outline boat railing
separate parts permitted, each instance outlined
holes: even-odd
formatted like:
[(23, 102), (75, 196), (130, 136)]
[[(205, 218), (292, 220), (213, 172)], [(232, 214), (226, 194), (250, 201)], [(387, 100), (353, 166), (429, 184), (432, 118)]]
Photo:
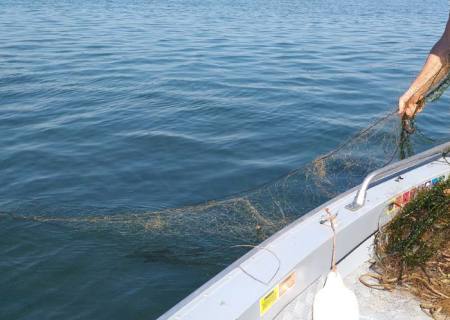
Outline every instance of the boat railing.
[(374, 171), (367, 175), (360, 186), (352, 203), (348, 204), (346, 208), (352, 211), (356, 211), (363, 207), (365, 204), (367, 192), (373, 182), (376, 178), (380, 179), (395, 174), (400, 174), (401, 171), (410, 169), (416, 166), (418, 166), (426, 162), (435, 160), (443, 156), (450, 152), (450, 142), (442, 144), (417, 155), (411, 157), (392, 164)]

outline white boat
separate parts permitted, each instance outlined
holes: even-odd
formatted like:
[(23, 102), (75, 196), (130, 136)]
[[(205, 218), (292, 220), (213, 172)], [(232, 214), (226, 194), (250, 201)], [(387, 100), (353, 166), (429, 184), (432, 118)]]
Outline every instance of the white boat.
[(360, 306), (361, 319), (427, 319), (426, 315), (421, 312), (417, 302), (411, 297), (397, 296), (393, 293), (382, 293), (394, 296), (385, 298), (367, 288), (358, 289), (357, 275), (364, 271), (370, 258), (374, 235), (378, 229), (392, 218), (400, 205), (407, 203), (417, 188), (429, 187), (450, 175), (450, 160), (445, 157), (450, 150), (450, 141), (417, 155), (382, 168), (369, 174), (360, 185), (340, 195), (308, 213), (275, 234), (243, 256), (183, 300), (158, 319), (186, 320), (275, 319), (311, 319), (311, 312), (314, 295), (323, 284), (324, 278), (330, 270), (333, 235), (328, 225), (324, 223), (325, 207), (338, 216), (336, 220), (337, 259), (339, 271), (347, 283), (357, 294)]

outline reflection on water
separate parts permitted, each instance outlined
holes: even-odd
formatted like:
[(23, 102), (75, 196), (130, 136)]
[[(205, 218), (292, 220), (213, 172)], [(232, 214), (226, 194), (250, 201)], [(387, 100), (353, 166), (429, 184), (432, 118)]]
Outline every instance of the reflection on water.
[[(278, 1), (152, 1), (44, 1), (37, 3), (7, 0), (0, 3), (0, 174), (0, 234), (0, 277), (1, 309), (6, 318), (20, 319), (49, 318), (155, 318), (248, 249), (235, 244), (256, 244), (318, 204), (360, 181), (362, 175), (390, 160), (399, 143), (399, 120), (391, 115), (379, 123), (375, 121), (390, 113), (396, 98), (406, 88), (447, 19), (446, 4), (401, 1), (341, 3)], [(448, 99), (445, 95), (418, 118), (416, 131), (408, 141), (416, 152), (448, 138)], [(336, 148), (340, 143), (373, 122), (378, 124), (328, 158), (313, 162), (316, 157)]]

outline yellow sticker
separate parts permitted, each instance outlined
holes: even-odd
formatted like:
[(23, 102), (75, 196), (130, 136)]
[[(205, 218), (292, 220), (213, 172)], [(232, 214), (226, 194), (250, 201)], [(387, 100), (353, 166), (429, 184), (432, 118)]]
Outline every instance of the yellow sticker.
[(279, 295), (279, 287), (277, 284), (277, 286), (263, 297), (260, 300), (260, 314), (261, 316), (267, 312), (278, 299)]
[(398, 209), (397, 202), (396, 204), (396, 199), (394, 198), (390, 200), (386, 209), (386, 213), (389, 215), (397, 211)]

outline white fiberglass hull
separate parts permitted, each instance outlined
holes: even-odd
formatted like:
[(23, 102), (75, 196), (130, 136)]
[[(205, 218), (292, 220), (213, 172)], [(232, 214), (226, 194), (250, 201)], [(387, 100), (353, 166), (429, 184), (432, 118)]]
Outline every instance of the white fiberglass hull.
[[(277, 233), (249, 252), (159, 318), (162, 319), (228, 320), (233, 319), (273, 319), (280, 315), (289, 303), (313, 287), (330, 269), (332, 246), (332, 234), (329, 227), (321, 222), (325, 214), (324, 208), (329, 208), (332, 213), (337, 213), (337, 258), (340, 262), (339, 269), (345, 276), (367, 261), (372, 237), (379, 227), (391, 219), (398, 207), (407, 202), (418, 188), (427, 187), (450, 175), (450, 166), (443, 153), (450, 149), (450, 142), (382, 169), (374, 182), (368, 183), (368, 189), (362, 206), (353, 211), (349, 205), (353, 203), (359, 187), (348, 191), (310, 212)], [(310, 308), (311, 301), (304, 300), (305, 310)]]

